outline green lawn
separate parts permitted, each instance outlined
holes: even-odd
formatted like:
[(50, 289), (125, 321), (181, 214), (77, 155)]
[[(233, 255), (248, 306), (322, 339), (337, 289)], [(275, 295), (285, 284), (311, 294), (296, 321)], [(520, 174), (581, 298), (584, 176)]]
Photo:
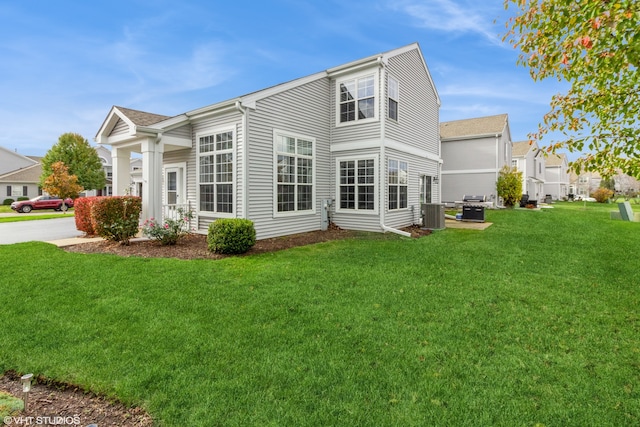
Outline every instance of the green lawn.
[(0, 246), (0, 291), (3, 303), (0, 312), (0, 372), (11, 369), (81, 385), (89, 390), (145, 407), (162, 426), (640, 426), (640, 269), (638, 263), (640, 224), (609, 220), (610, 205), (560, 203), (553, 209), (487, 211), (487, 220), (495, 223), (485, 231), (447, 230), (414, 241), (394, 235), (365, 235), (358, 239), (325, 243), (276, 253), (214, 261), (124, 258), (68, 253), (42, 242)]

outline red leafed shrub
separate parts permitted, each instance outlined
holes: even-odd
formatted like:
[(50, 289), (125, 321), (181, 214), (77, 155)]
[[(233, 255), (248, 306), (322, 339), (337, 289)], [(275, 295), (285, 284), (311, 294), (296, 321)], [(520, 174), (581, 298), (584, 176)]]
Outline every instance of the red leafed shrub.
[(75, 219), (76, 229), (90, 235), (94, 235), (95, 231), (93, 227), (91, 212), (92, 207), (95, 201), (103, 197), (104, 196), (95, 196), (91, 197), (85, 197), (77, 198), (74, 203)]
[(139, 230), (139, 220), (142, 207), (140, 197), (130, 196), (113, 196), (111, 197), (102, 197), (95, 201), (91, 210), (92, 224), (96, 234), (108, 240), (119, 242), (125, 245), (129, 245), (129, 240), (137, 234)]

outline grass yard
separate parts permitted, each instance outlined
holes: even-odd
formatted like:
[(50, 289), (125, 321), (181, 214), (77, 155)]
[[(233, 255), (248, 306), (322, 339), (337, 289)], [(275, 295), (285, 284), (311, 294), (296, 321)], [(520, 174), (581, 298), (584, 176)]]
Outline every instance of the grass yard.
[(162, 426), (640, 426), (640, 264), (640, 224), (609, 220), (610, 205), (559, 203), (554, 209), (488, 211), (486, 217), (495, 224), (484, 231), (447, 229), (416, 240), (380, 234), (349, 241), (337, 241), (257, 256), (232, 258), (217, 261), (125, 258), (67, 253), (45, 242), (0, 246), (0, 292), (3, 302), (0, 312), (0, 371), (33, 372), (145, 407)]

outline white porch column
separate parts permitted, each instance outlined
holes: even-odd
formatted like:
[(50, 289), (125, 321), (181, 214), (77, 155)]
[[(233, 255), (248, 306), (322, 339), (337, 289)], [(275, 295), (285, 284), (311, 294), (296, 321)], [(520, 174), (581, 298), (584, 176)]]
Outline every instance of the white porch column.
[(112, 147), (112, 191), (114, 196), (124, 195), (129, 191), (131, 180), (130, 165), (131, 151), (126, 149)]
[(163, 160), (164, 144), (155, 137), (148, 137), (142, 143), (142, 176), (143, 180), (142, 191), (142, 221), (151, 218), (162, 218), (162, 204)]

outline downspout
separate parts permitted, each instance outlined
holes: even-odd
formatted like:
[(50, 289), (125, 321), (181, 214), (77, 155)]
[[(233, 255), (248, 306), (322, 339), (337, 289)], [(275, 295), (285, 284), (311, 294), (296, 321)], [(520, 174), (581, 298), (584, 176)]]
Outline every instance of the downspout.
[[(496, 148), (496, 173), (495, 180), (496, 184), (498, 182), (500, 170), (499, 169), (499, 160), (500, 162), (499, 153), (499, 140), (500, 134), (496, 134), (495, 136), (496, 140), (495, 144)], [(494, 203), (494, 207), (498, 208), (499, 200), (499, 196), (497, 193), (497, 189)]]
[(244, 146), (244, 150), (242, 158), (243, 178), (243, 182), (244, 190), (243, 188), (242, 206), (243, 218), (248, 220), (248, 187), (249, 189), (248, 180), (248, 172), (247, 168), (248, 160), (248, 143), (247, 120), (246, 108), (242, 107), (241, 102), (236, 100), (235, 107), (242, 115), (242, 120), (241, 125), (243, 133)]
[[(383, 231), (398, 234), (407, 237), (411, 237), (411, 234), (385, 225), (385, 208), (384, 197), (385, 193), (384, 176), (386, 168), (386, 163), (385, 142), (386, 136), (385, 132), (386, 118), (384, 114), (384, 102), (386, 102), (386, 98), (381, 92), (379, 105), (381, 141), (380, 149), (379, 180), (379, 210), (380, 226)], [(379, 85), (380, 91), (383, 92), (385, 73), (385, 65), (382, 56), (379, 56), (377, 60), (381, 73), (380, 71)]]

